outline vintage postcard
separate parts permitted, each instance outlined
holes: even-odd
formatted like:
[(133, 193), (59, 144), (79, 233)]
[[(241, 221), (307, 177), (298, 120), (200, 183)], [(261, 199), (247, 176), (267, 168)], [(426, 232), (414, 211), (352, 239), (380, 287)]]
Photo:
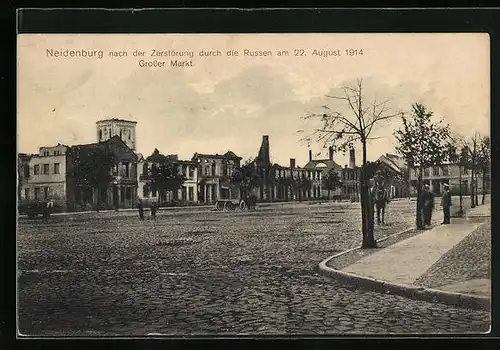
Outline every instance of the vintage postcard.
[(91, 337), (297, 335), (477, 334), (490, 332), (491, 264), (490, 161), (490, 38), (485, 33), (413, 34), (22, 34), (18, 35), (18, 124), (17, 336), (47, 337), (62, 336)]

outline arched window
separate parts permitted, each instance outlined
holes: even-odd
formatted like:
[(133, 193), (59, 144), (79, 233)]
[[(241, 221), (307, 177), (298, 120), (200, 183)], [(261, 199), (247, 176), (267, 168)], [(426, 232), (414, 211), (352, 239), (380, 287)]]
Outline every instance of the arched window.
[(101, 141), (103, 137), (102, 133), (102, 129), (99, 129), (99, 140)]
[(214, 163), (216, 162), (212, 163), (212, 176), (216, 176), (216, 163)]
[(119, 133), (120, 139), (122, 139), (122, 130), (121, 128)]

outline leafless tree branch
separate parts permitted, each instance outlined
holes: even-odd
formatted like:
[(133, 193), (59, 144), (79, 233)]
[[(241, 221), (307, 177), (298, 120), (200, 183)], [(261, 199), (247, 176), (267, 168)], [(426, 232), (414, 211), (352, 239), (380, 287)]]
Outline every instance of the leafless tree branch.
[(329, 95), (325, 95), (326, 97), (334, 99), (346, 100), (346, 97), (337, 96)]

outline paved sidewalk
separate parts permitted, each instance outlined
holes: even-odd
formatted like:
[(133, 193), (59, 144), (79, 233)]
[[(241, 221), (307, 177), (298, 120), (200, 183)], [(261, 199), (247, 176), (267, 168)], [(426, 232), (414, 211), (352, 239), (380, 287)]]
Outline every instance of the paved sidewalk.
[(342, 271), (389, 282), (399, 284), (411, 285), (447, 252), (478, 227), (481, 223), (472, 223), (465, 219), (453, 219), (451, 225), (441, 225), (415, 236), (385, 248), (378, 252), (373, 253), (355, 263), (344, 268)]
[(467, 218), (478, 218), (491, 217), (491, 204), (489, 203), (485, 203), (484, 205), (480, 205), (473, 208), (468, 209), (466, 215)]

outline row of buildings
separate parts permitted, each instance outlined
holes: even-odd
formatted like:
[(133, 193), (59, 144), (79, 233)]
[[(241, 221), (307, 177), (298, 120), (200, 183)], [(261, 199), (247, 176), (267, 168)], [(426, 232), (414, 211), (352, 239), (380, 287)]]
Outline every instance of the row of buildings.
[[(164, 155), (155, 149), (149, 157), (136, 152), (136, 122), (113, 118), (96, 122), (97, 143), (69, 146), (60, 144), (50, 147), (41, 147), (38, 154), (18, 154), (18, 196), (20, 201), (41, 200), (53, 200), (63, 211), (93, 209), (97, 206), (103, 209), (122, 208), (133, 208), (139, 198), (147, 202), (156, 201), (162, 204), (179, 201), (189, 204), (212, 203), (221, 199), (239, 199), (244, 195), (240, 186), (231, 182), (231, 176), (241, 165), (242, 158), (231, 151), (221, 154), (209, 154), (195, 153), (190, 160), (180, 160), (177, 155)], [(328, 196), (355, 199), (359, 196), (359, 168), (356, 164), (354, 149), (349, 151), (349, 164), (343, 167), (335, 162), (333, 148), (329, 149), (328, 159), (314, 159), (309, 150), (309, 162), (302, 167), (298, 166), (293, 157), (287, 166), (272, 164), (270, 160), (269, 136), (264, 135), (257, 158), (251, 164), (264, 180), (260, 185), (252, 189), (252, 193), (261, 201), (300, 200), (324, 198)], [(387, 170), (390, 178), (388, 185), (391, 197), (407, 197), (416, 191), (416, 173), (408, 169), (402, 159), (396, 155), (386, 154), (376, 160), (377, 167)], [(152, 185), (151, 168), (160, 163), (162, 159), (168, 159), (174, 163), (185, 180), (177, 191), (165, 191), (159, 194)], [(433, 191), (440, 191), (444, 181), (455, 188), (459, 177), (457, 166), (450, 164), (425, 170), (424, 182), (429, 183)], [(336, 172), (342, 185), (330, 192), (324, 185), (325, 175)], [(102, 163), (110, 161), (109, 168), (111, 173), (105, 184), (95, 186)], [(464, 173), (462, 177), (464, 189), (470, 185), (470, 174)], [(296, 186), (300, 183), (308, 183), (308, 186)]]

